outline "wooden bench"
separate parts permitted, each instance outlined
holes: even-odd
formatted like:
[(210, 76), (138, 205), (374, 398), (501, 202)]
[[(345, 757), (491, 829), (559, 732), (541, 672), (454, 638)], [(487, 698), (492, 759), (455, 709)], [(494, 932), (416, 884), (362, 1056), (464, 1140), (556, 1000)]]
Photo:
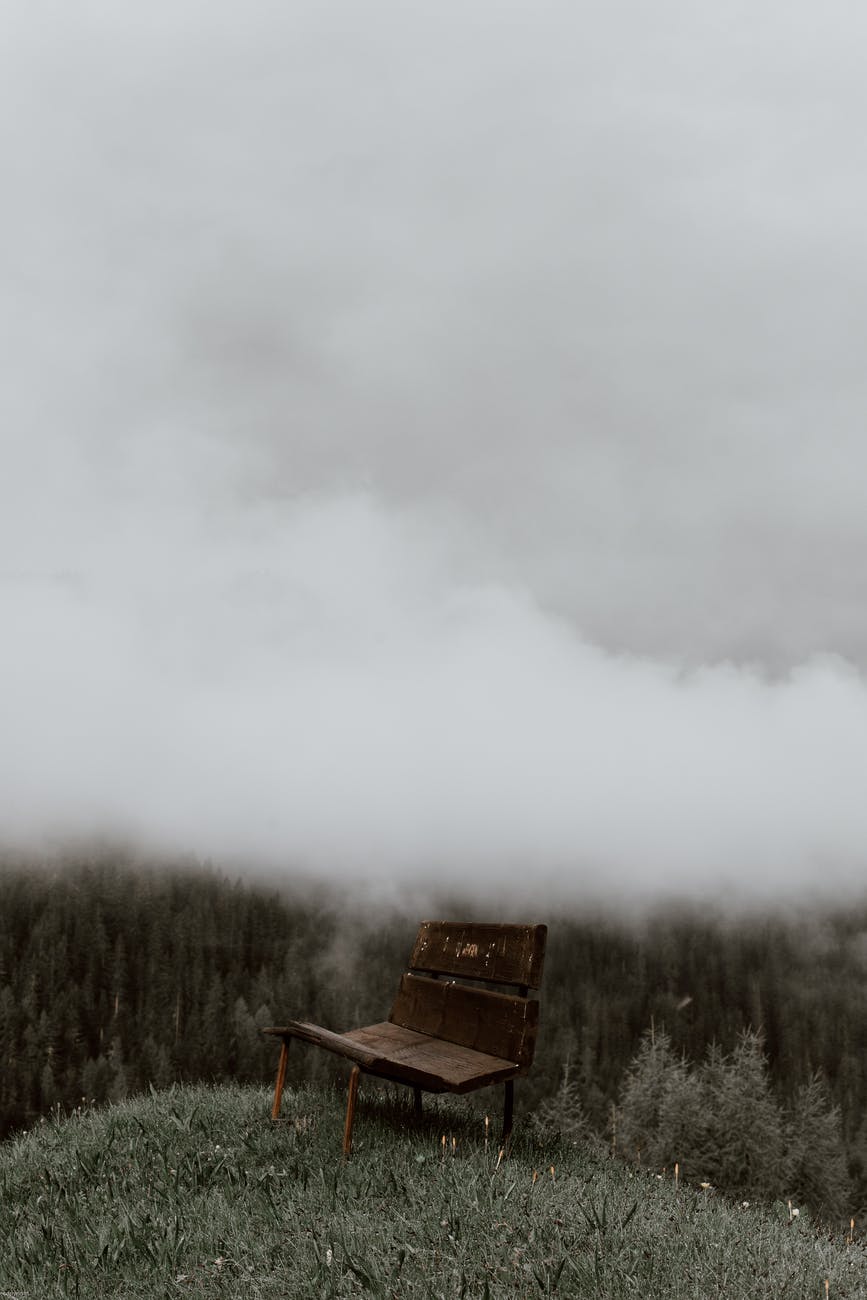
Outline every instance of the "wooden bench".
[[(541, 984), (547, 926), (422, 922), (409, 962), (409, 970), (402, 976), (388, 1020), (338, 1034), (306, 1022), (294, 1021), (262, 1031), (282, 1039), (272, 1112), (274, 1121), (279, 1118), (290, 1040), (297, 1037), (352, 1061), (343, 1144), (344, 1157), (350, 1155), (356, 1096), (361, 1072), (413, 1087), (416, 1115), (420, 1115), (422, 1091), (463, 1093), (493, 1084), (504, 1083), (503, 1142), (512, 1130), (513, 1080), (528, 1071), (533, 1058), (539, 1018), (539, 1002), (528, 995)], [(501, 986), (515, 986), (517, 993), (504, 993)]]

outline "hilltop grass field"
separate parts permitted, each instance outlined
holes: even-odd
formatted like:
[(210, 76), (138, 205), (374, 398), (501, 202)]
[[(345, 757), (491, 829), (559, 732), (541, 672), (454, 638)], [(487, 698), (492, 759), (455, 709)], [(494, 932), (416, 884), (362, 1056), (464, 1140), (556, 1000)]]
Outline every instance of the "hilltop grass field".
[(762, 1296), (809, 1300), (867, 1297), (867, 1252), (857, 1241), (818, 1230), (783, 1204), (759, 1208), (624, 1165), (597, 1148), (571, 1144), (520, 1125), (509, 1154), (500, 1155), (493, 1112), (488, 1138), (482, 1114), (426, 1099), (427, 1116), (416, 1125), (400, 1094), (383, 1094), (367, 1079), (356, 1116), (355, 1152), (348, 1163), (339, 1158), (344, 1098), (331, 1090), (286, 1089), (283, 1121), (269, 1121), (270, 1094), (262, 1088), (206, 1087), (178, 1088), (48, 1121), (0, 1146), (0, 1299), (60, 1297), (151, 1299), (167, 1297), (331, 1298), (360, 1296), (436, 1300), (558, 1296), (756, 1300)]

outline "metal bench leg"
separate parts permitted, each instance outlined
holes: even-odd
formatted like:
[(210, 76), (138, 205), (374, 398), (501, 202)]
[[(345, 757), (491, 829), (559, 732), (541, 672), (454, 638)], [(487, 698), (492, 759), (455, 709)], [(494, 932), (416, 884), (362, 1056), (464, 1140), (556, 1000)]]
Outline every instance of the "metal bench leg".
[(274, 1098), (271, 1116), (272, 1120), (277, 1120), (279, 1116), (288, 1058), (288, 1039), (283, 1038), (275, 1088)]
[(343, 1145), (343, 1155), (344, 1159), (348, 1158), (352, 1149), (352, 1132), (356, 1099), (360, 1075), (360, 1067), (356, 1065), (351, 1071), (348, 1088), (348, 1096)]
[(513, 1115), (514, 1080), (508, 1080), (504, 1085), (504, 1107), (502, 1140), (504, 1144), (512, 1133)]
[(422, 1092), (420, 1088), (414, 1086), (413, 1090), (414, 1098), (414, 1116), (417, 1122), (422, 1118)]

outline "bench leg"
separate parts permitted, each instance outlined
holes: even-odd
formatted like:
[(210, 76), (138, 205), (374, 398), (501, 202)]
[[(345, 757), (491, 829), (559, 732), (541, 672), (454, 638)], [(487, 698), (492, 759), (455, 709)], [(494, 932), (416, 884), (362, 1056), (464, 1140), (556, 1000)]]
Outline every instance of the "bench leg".
[(508, 1080), (504, 1086), (504, 1107), (502, 1140), (504, 1144), (512, 1133), (513, 1115), (514, 1081)]
[(349, 1080), (347, 1106), (343, 1144), (343, 1155), (344, 1159), (348, 1158), (352, 1149), (352, 1132), (356, 1099), (360, 1075), (360, 1067), (356, 1065), (352, 1069)]
[(288, 1056), (288, 1040), (283, 1038), (275, 1088), (274, 1099), (272, 1109), (271, 1120), (277, 1120), (280, 1113), (282, 1095), (285, 1079)]
[(414, 1116), (417, 1121), (422, 1118), (422, 1092), (420, 1088), (414, 1086), (413, 1090), (414, 1098)]

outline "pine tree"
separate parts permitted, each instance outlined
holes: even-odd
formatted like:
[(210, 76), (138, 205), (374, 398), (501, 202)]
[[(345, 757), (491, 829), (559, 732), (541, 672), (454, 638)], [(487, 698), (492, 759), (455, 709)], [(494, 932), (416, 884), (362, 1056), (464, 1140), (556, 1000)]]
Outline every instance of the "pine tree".
[(734, 1051), (723, 1062), (715, 1055), (704, 1075), (708, 1125), (709, 1173), (711, 1181), (729, 1192), (769, 1198), (780, 1196), (788, 1178), (788, 1162), (782, 1112), (771, 1091), (761, 1035), (746, 1030), (740, 1037)]
[(671, 1061), (666, 1071), (659, 1109), (657, 1132), (647, 1151), (647, 1160), (655, 1167), (672, 1168), (677, 1162), (683, 1175), (698, 1181), (705, 1180), (709, 1166), (708, 1155), (706, 1102), (700, 1076), (685, 1059)]
[(542, 1130), (555, 1132), (573, 1141), (587, 1137), (589, 1133), (589, 1124), (584, 1112), (579, 1084), (571, 1075), (571, 1061), (567, 1058), (563, 1065), (562, 1078), (558, 1091), (543, 1101), (536, 1109), (533, 1116), (535, 1126)]
[(626, 1156), (654, 1166), (657, 1162), (660, 1112), (663, 1105), (670, 1074), (677, 1064), (668, 1034), (649, 1030), (643, 1037), (637, 1053), (627, 1073), (619, 1104), (618, 1117), (618, 1149)]
[(792, 1197), (807, 1205), (817, 1217), (829, 1222), (840, 1219), (851, 1210), (852, 1189), (846, 1162), (840, 1113), (831, 1103), (826, 1083), (816, 1073), (809, 1082), (799, 1088), (791, 1110), (788, 1127), (790, 1166), (790, 1186)]

